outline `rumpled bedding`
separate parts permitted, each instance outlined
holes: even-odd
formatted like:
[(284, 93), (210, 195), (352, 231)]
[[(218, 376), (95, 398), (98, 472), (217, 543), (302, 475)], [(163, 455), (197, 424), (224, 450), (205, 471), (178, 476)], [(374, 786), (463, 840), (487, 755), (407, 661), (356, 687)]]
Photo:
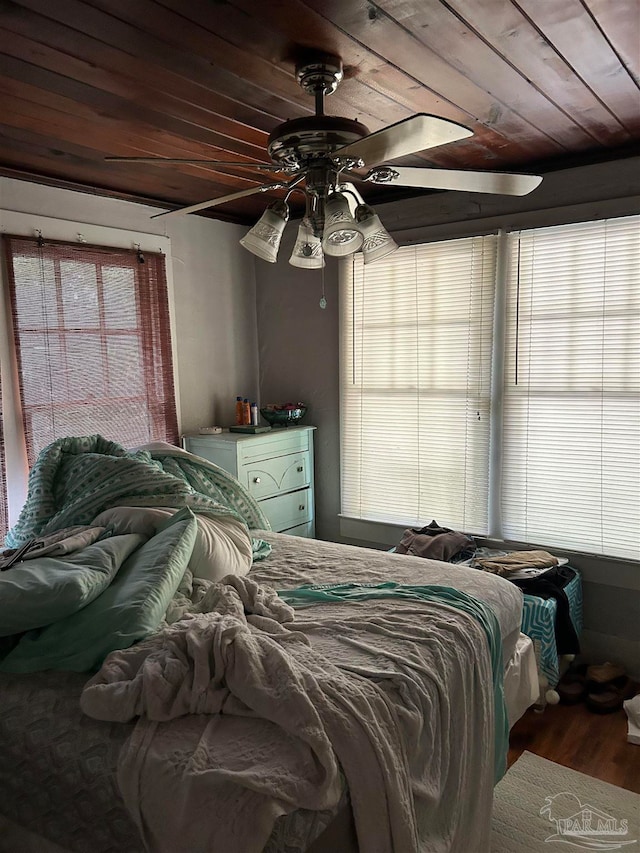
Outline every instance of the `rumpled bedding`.
[[(10, 619), (0, 611), (0, 635), (9, 637), (0, 647), (0, 670), (28, 673), (45, 669), (95, 671), (109, 651), (127, 647), (158, 629), (186, 571), (217, 581), (229, 574), (247, 574), (253, 561), (267, 555), (271, 548), (263, 539), (251, 539), (248, 526), (267, 521), (252, 497), (231, 475), (212, 464), (162, 442), (131, 452), (99, 436), (59, 439), (41, 452), (30, 474), (27, 500), (15, 527), (8, 533), (7, 544), (15, 546), (40, 544), (48, 548), (76, 548), (68, 560), (74, 571), (73, 577), (64, 571), (65, 563), (47, 556), (30, 560), (30, 572), (20, 563), (1, 576), (5, 590), (18, 597), (24, 613)], [(186, 538), (168, 533), (168, 528), (179, 523), (185, 513), (190, 531)], [(110, 554), (117, 542), (135, 542), (118, 560)], [(95, 553), (107, 555), (97, 567)]]
[[(352, 671), (372, 680), (384, 692), (395, 709), (408, 748), (419, 833), (428, 851), (484, 851), (491, 803), (493, 738), (490, 665), (485, 655), (486, 637), (476, 621), (449, 609), (416, 601), (373, 601), (366, 603), (344, 603), (296, 611), (296, 630), (308, 637), (312, 648), (346, 673)], [(109, 723), (89, 718), (80, 711), (79, 696), (88, 676), (50, 671), (26, 676), (0, 673), (0, 788), (3, 792), (0, 812), (69, 850), (103, 853), (143, 853), (139, 834), (120, 797), (116, 781), (118, 755), (137, 723)], [(258, 531), (273, 547), (268, 559), (255, 563), (248, 577), (262, 586), (294, 590), (305, 584), (380, 583), (393, 579), (402, 584), (432, 584), (461, 588), (489, 605), (497, 615), (504, 645), (521, 620), (522, 594), (513, 584), (491, 575), (432, 561), (273, 533)], [(191, 725), (179, 750), (170, 754), (188, 772), (204, 754), (200, 749), (200, 734), (215, 735), (215, 748), (236, 771), (255, 764), (263, 734), (275, 738), (266, 759), (278, 756), (283, 737), (269, 721), (223, 715), (210, 718), (198, 716), (158, 724), (157, 732), (170, 743), (173, 727)], [(303, 853), (350, 798), (343, 785), (342, 799), (335, 807), (318, 811), (300, 809), (278, 817), (264, 853)], [(165, 617), (170, 624), (193, 612), (206, 612), (211, 585), (186, 573)], [(162, 764), (162, 745), (155, 746), (155, 758)], [(215, 806), (209, 807), (207, 819), (216, 814)]]
[[(184, 578), (194, 545), (197, 529), (195, 517), (187, 506), (169, 518), (164, 528), (148, 540), (136, 533), (105, 539), (104, 549), (113, 544), (120, 560), (110, 559), (110, 570), (99, 594), (67, 615), (21, 635), (17, 643), (0, 662), (0, 670), (16, 672), (34, 672), (48, 669), (69, 670), (79, 672), (95, 671), (111, 651), (127, 647), (154, 633), (162, 622), (167, 609)], [(75, 554), (81, 562), (85, 553), (101, 543), (97, 543)], [(44, 565), (41, 583), (46, 589), (47, 571)], [(76, 567), (81, 573), (89, 568), (79, 563)], [(8, 573), (19, 572), (20, 568), (13, 568)], [(51, 593), (55, 599), (56, 588)]]
[[(189, 568), (194, 576), (213, 581), (219, 581), (229, 574), (243, 575), (248, 573), (253, 561), (252, 540), (245, 523), (232, 516), (214, 517), (197, 512), (196, 516), (197, 530), (194, 548), (189, 560)], [(150, 538), (156, 535), (176, 510), (162, 507), (142, 507), (118, 506), (104, 511), (94, 519), (94, 524), (106, 526), (117, 535), (135, 533)]]
[(415, 853), (419, 850), (468, 852), (488, 850), (493, 774), (494, 713), (491, 668), (486, 634), (476, 619), (448, 604), (411, 598), (324, 603), (295, 613), (272, 593), (247, 578), (232, 578), (207, 590), (208, 601), (198, 601), (199, 616), (192, 613), (158, 635), (126, 651), (113, 653), (86, 687), (81, 700), (83, 711), (101, 720), (128, 721), (140, 714), (135, 730), (120, 755), (118, 776), (121, 792), (149, 851), (156, 853), (204, 853), (213, 849), (233, 853), (260, 853), (278, 816), (299, 808), (326, 809), (337, 806), (341, 793), (340, 766), (348, 782), (360, 848), (378, 853)]
[[(7, 535), (5, 542), (8, 547), (18, 547), (29, 540), (72, 525), (89, 525), (101, 511), (117, 506), (169, 507), (174, 508), (189, 506), (194, 513), (207, 513), (215, 517), (236, 517), (250, 528), (269, 529), (269, 522), (253, 497), (227, 472), (212, 463), (165, 443), (158, 442), (131, 452), (99, 435), (82, 437), (69, 437), (56, 440), (40, 453), (29, 475), (28, 496), (17, 522)], [(254, 559), (261, 559), (269, 553), (269, 545), (263, 539), (253, 539)]]
[[(93, 544), (103, 537), (105, 533), (105, 527), (98, 525), (86, 526), (80, 525), (59, 530), (38, 539), (34, 539), (20, 557), (21, 561), (40, 558), (44, 556), (59, 557), (76, 552)], [(10, 549), (2, 553), (2, 558), (15, 554), (17, 549)]]
[[(221, 584), (195, 578), (187, 568), (167, 604), (160, 630), (127, 650), (113, 651), (83, 694), (83, 710), (101, 720), (138, 720), (119, 757), (118, 779), (121, 792), (148, 850), (160, 853), (261, 852), (282, 817), (307, 812), (329, 816), (344, 802), (346, 776), (361, 849), (378, 853), (413, 853), (421, 848), (440, 853), (487, 851), (494, 768), (494, 700), (486, 628), (473, 616), (446, 602), (409, 599), (318, 602), (295, 613), (271, 590), (249, 578), (231, 577)], [(28, 502), (7, 541), (13, 545), (71, 525), (92, 523), (97, 513), (117, 507), (190, 507), (194, 512), (266, 527), (264, 516), (244, 489), (224, 471), (166, 444), (130, 452), (98, 436), (57, 441), (43, 452), (32, 472)], [(270, 583), (277, 578), (291, 589), (295, 573), (315, 570), (296, 539), (274, 535), (279, 544), (293, 540), (291, 561), (259, 563)], [(345, 560), (327, 544), (329, 564), (343, 581), (352, 561), (368, 572), (377, 560), (353, 548)], [(257, 560), (271, 550), (266, 540), (254, 539), (253, 555)]]

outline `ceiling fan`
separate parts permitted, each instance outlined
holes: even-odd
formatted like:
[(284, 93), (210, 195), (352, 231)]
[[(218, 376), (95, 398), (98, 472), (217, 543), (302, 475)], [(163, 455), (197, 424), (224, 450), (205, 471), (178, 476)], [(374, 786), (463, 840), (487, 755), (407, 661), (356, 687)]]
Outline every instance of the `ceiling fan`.
[[(295, 191), (303, 192), (306, 200), (306, 212), (291, 263), (307, 267), (324, 265), (323, 253), (339, 256), (353, 253), (362, 246), (366, 262), (375, 260), (397, 247), (371, 208), (365, 204), (353, 182), (429, 189), (452, 190), (521, 196), (533, 191), (543, 179), (539, 176), (493, 172), (388, 165), (389, 161), (469, 137), (473, 131), (455, 122), (427, 114), (417, 114), (373, 133), (358, 121), (324, 114), (324, 98), (335, 91), (344, 74), (341, 58), (330, 54), (312, 54), (296, 66), (296, 79), (305, 92), (315, 98), (315, 115), (287, 121), (277, 126), (268, 138), (267, 150), (272, 163), (256, 163), (184, 158), (144, 157), (106, 157), (108, 161), (160, 164), (197, 164), (271, 172), (282, 176), (255, 187), (159, 214), (151, 218), (196, 212), (258, 193), (286, 189), (285, 201), (274, 202), (241, 243), (260, 257), (275, 262), (281, 235), (288, 218), (287, 198)], [(351, 209), (347, 195), (353, 196), (357, 204), (353, 216)], [(298, 262), (294, 261), (298, 249)]]

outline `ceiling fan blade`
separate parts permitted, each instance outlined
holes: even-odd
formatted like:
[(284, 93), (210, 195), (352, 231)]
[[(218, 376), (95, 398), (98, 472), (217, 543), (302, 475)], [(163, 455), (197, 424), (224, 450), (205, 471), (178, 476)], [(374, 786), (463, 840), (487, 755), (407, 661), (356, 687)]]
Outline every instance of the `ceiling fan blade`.
[(378, 184), (461, 191), (522, 196), (531, 192), (541, 183), (542, 177), (533, 175), (431, 168), (418, 168), (395, 166), (383, 166), (371, 170), (362, 180)]
[(286, 188), (289, 184), (282, 182), (266, 184), (260, 186), (226, 195), (218, 198), (206, 201), (185, 207), (167, 211), (152, 216), (151, 219), (167, 216), (190, 213), (202, 210), (262, 192), (279, 189)]
[(363, 160), (365, 165), (373, 165), (466, 138), (473, 135), (471, 130), (455, 122), (427, 114), (418, 114), (373, 133), (355, 142), (334, 151), (332, 157), (355, 157)]
[(142, 157), (108, 156), (103, 159), (108, 162), (138, 163), (159, 165), (157, 164), (181, 164), (212, 165), (236, 167), (242, 167), (250, 169), (266, 170), (271, 171), (281, 171), (280, 167), (274, 164), (255, 163), (247, 162), (235, 162), (222, 160), (191, 158), (146, 157)]

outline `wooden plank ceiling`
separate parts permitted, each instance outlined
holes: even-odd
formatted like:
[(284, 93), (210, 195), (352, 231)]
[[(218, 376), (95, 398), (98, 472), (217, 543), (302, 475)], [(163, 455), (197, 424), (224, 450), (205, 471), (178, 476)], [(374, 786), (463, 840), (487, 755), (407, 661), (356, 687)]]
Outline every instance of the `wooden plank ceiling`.
[[(402, 160), (406, 164), (473, 169), (540, 171), (585, 158), (611, 159), (626, 155), (640, 139), (640, 5), (634, 0), (264, 0), (0, 0), (0, 174), (168, 206), (187, 205), (258, 185), (264, 179), (248, 165), (268, 161), (265, 148), (269, 132), (284, 120), (313, 114), (313, 100), (300, 89), (294, 77), (295, 62), (306, 47), (341, 55), (346, 79), (326, 103), (327, 113), (357, 119), (374, 131), (421, 111), (457, 121), (473, 129), (473, 137)], [(247, 169), (108, 163), (106, 155), (196, 157), (247, 161)], [(209, 216), (251, 224), (265, 208), (265, 196), (260, 194), (212, 209)], [(398, 191), (372, 186), (374, 201)]]

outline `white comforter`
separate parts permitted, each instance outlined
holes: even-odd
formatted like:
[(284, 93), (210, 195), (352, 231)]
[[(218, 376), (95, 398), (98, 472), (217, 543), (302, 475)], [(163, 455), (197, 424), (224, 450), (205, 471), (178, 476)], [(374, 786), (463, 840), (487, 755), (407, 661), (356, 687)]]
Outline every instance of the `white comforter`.
[(113, 653), (83, 691), (82, 710), (99, 719), (128, 720), (140, 714), (136, 729), (120, 755), (119, 784), (149, 850), (159, 853), (257, 853), (263, 849), (277, 816), (299, 808), (322, 809), (336, 806), (341, 792), (340, 769), (348, 782), (360, 849), (365, 853), (488, 851), (493, 775), (493, 703), (491, 670), (485, 633), (472, 617), (450, 607), (418, 601), (374, 601), (316, 606), (294, 613), (271, 592), (247, 578), (230, 578), (225, 584), (212, 586), (194, 609), (200, 611), (132, 649)]

